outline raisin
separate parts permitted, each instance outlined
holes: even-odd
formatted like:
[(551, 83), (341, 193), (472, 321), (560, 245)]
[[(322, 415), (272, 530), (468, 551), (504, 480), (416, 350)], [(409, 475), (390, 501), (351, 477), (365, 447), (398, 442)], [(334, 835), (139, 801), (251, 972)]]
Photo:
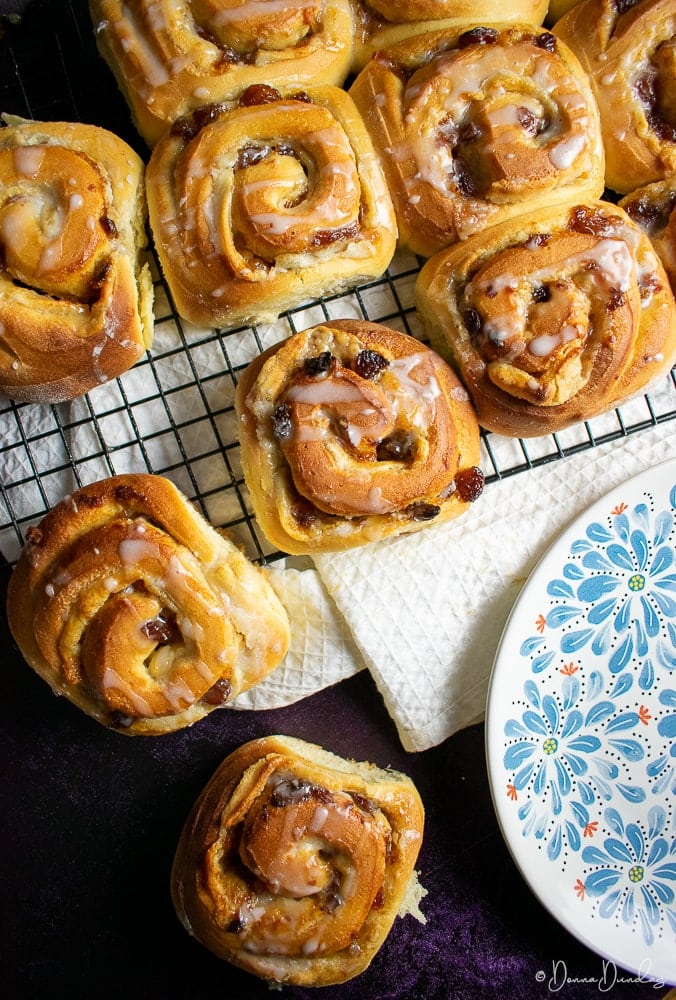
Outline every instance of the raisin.
[(270, 151), (269, 147), (262, 147), (251, 144), (247, 144), (239, 150), (236, 163), (236, 169), (243, 169), (256, 164), (264, 160)]
[(455, 477), (456, 483), (456, 490), (458, 498), (463, 502), (474, 502), (482, 494), (485, 483), (484, 475), (481, 469), (476, 466), (459, 471)]
[(291, 804), (300, 803), (306, 801), (312, 796), (313, 788), (311, 784), (296, 777), (290, 777), (279, 782), (275, 787), (270, 797), (269, 802), (273, 807), (282, 807)]
[(179, 138), (187, 143), (197, 134), (199, 130), (191, 116), (182, 116), (172, 123), (170, 130), (170, 134)]
[(240, 934), (244, 930), (246, 926), (244, 922), (240, 917), (237, 917), (230, 921), (230, 922), (225, 929), (226, 933)]
[(538, 285), (533, 289), (532, 296), (534, 302), (541, 303), (549, 301), (551, 297), (551, 291), (544, 285)]
[(333, 913), (344, 901), (340, 893), (338, 888), (327, 890), (325, 893), (320, 904), (320, 909), (324, 912), (329, 913)]
[(324, 351), (318, 355), (304, 359), (304, 371), (306, 375), (314, 378), (321, 377), (327, 374), (331, 368), (334, 359), (330, 351)]
[(405, 512), (412, 520), (419, 521), (428, 521), (433, 519), (439, 515), (441, 509), (439, 505), (421, 501), (411, 504), (406, 508)]
[(388, 360), (380, 354), (370, 349), (363, 349), (357, 356), (354, 363), (354, 369), (357, 375), (365, 379), (372, 380), (376, 379), (389, 364)]
[(364, 812), (370, 815), (374, 815), (377, 808), (374, 802), (365, 796), (357, 792), (350, 792), (351, 796), (356, 805)]
[(223, 102), (214, 102), (202, 106), (196, 109), (193, 113), (193, 121), (197, 130), (197, 132), (217, 119), (228, 109), (228, 105)]
[(632, 219), (636, 223), (647, 229), (653, 228), (660, 219), (661, 213), (656, 205), (651, 204), (647, 198), (640, 197), (625, 206), (627, 213)]
[(380, 461), (406, 461), (411, 459), (414, 450), (415, 438), (410, 432), (401, 431), (393, 434), (379, 442), (376, 451), (376, 458)]
[(109, 718), (111, 726), (118, 729), (128, 729), (134, 722), (134, 718), (120, 711), (112, 711)]
[(239, 54), (233, 49), (228, 46), (221, 46), (219, 55), (217, 60), (214, 64), (214, 70), (218, 72), (230, 66), (240, 63), (246, 63), (252, 61), (245, 55)]
[(311, 98), (307, 92), (303, 91), (299, 91), (291, 95), (289, 99), (305, 103), (313, 103)]
[(614, 234), (615, 228), (621, 221), (618, 217), (607, 215), (593, 208), (585, 206), (575, 206), (571, 211), (569, 217), (569, 228), (574, 232), (601, 237), (609, 236)]
[(281, 99), (281, 93), (274, 87), (264, 84), (253, 84), (246, 88), (239, 97), (239, 105), (243, 107), (247, 107), (264, 104), (272, 103)]
[(620, 16), (625, 13), (637, 4), (640, 0), (614, 0), (613, 6), (616, 13)]
[(118, 235), (118, 230), (116, 225), (110, 217), (106, 216), (102, 216), (100, 219), (100, 225), (108, 237), (112, 239), (116, 238)]
[(141, 628), (142, 633), (150, 640), (160, 645), (164, 645), (177, 642), (180, 638), (181, 634), (177, 623), (175, 614), (168, 608), (163, 608), (156, 617), (145, 622)]
[(486, 45), (487, 44), (495, 44), (498, 39), (498, 33), (495, 29), (483, 26), (478, 26), (460, 34), (458, 39), (457, 46), (462, 49), (474, 44)]
[(644, 106), (647, 122), (660, 140), (672, 142), (676, 141), (676, 127), (664, 118), (657, 109), (658, 99), (658, 82), (654, 75), (646, 75), (635, 82), (635, 87), (638, 97)]
[(479, 334), (482, 328), (482, 322), (481, 317), (477, 310), (468, 307), (463, 314), (463, 320), (470, 335), (475, 335)]
[(517, 109), (517, 115), (520, 125), (527, 134), (534, 137), (538, 135), (544, 128), (543, 122), (539, 119), (526, 107), (520, 106)]
[(274, 436), (279, 440), (284, 440), (291, 437), (293, 429), (290, 406), (287, 404), (280, 404), (274, 410), (272, 416), (272, 431)]
[(202, 700), (205, 703), (214, 706), (219, 706), (224, 704), (228, 701), (232, 694), (232, 685), (226, 678), (221, 678), (203, 695)]
[(534, 42), (535, 45), (540, 48), (555, 54), (557, 41), (555, 36), (549, 32), (544, 32), (535, 37)]
[(91, 287), (94, 292), (98, 292), (102, 288), (112, 269), (112, 261), (105, 261), (99, 265), (93, 277)]
[(461, 157), (457, 156), (454, 161), (455, 174), (455, 178), (458, 189), (464, 197), (473, 197), (478, 193), (478, 189), (474, 180), (471, 175), (469, 167)]

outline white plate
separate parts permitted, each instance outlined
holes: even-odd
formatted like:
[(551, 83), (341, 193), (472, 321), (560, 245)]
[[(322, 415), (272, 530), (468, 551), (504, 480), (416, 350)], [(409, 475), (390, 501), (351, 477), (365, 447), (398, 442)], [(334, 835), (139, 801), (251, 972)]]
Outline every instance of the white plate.
[(641, 977), (672, 984), (676, 983), (676, 462), (672, 461), (637, 476), (595, 504), (558, 539), (531, 575), (510, 616), (494, 664), (488, 696), (486, 724), (487, 756), (492, 795), (503, 835), (523, 876), (543, 904), (572, 934), (605, 959)]

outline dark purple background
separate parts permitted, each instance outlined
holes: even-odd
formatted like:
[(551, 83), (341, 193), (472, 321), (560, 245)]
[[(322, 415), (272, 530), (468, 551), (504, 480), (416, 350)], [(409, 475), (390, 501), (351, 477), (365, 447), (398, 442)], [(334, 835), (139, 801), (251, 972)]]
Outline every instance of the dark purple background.
[[(155, 738), (129, 738), (107, 731), (62, 699), (57, 699), (15, 652), (0, 612), (0, 647), (5, 695), (0, 725), (0, 995), (9, 1000), (48, 1000), (53, 997), (146, 1000), (242, 1000), (275, 996), (264, 983), (218, 960), (190, 938), (173, 914), (168, 885), (174, 848), (187, 811), (222, 758), (243, 741), (278, 731), (317, 742), (340, 754), (404, 770), (415, 780), (426, 806), (426, 831), (418, 868), (429, 894), (422, 904), (428, 922), (424, 927), (410, 917), (398, 922), (368, 971), (350, 983), (317, 991), (287, 988), (283, 997), (335, 1000), (468, 1000), (536, 1000), (558, 994), (565, 1000), (584, 1000), (606, 994), (617, 1000), (639, 1000), (662, 995), (663, 991), (631, 980), (609, 987), (602, 962), (558, 925), (535, 899), (517, 871), (501, 837), (492, 806), (485, 767), (483, 726), (474, 726), (426, 753), (406, 753), (367, 673), (285, 710), (261, 713), (217, 712), (188, 731)], [(20, 26), (7, 28), (0, 49), (0, 110), (53, 120), (76, 118), (112, 128), (143, 151), (110, 75), (96, 54), (85, 0), (35, 0)], [(0, 3), (0, 13), (22, 6), (16, 1)], [(19, 64), (21, 87), (15, 81), (15, 64)]]

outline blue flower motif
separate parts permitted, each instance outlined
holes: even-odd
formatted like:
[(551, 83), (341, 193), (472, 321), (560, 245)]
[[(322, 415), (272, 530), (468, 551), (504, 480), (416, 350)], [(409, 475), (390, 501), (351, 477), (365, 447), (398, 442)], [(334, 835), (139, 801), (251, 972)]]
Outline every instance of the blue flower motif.
[(636, 823), (630, 822), (626, 824), (617, 810), (608, 808), (603, 816), (612, 835), (603, 841), (603, 848), (594, 846), (584, 848), (581, 855), (584, 862), (593, 868), (584, 880), (585, 893), (599, 899), (598, 915), (606, 919), (616, 915), (627, 925), (639, 924), (646, 945), (652, 945), (655, 939), (655, 930), (663, 919), (669, 923), (672, 932), (676, 932), (676, 915), (674, 883), (676, 883), (676, 837), (670, 837), (665, 832), (667, 821), (666, 811), (661, 806), (654, 806), (648, 811), (646, 832)]
[[(639, 666), (638, 685), (644, 690), (650, 690), (655, 683), (657, 667), (671, 671), (676, 668), (676, 551), (673, 543), (674, 511), (665, 509), (654, 515), (648, 503), (639, 503), (631, 511), (613, 515), (607, 526), (597, 521), (588, 525), (584, 537), (575, 541), (570, 548), (571, 560), (564, 566), (561, 577), (552, 580), (547, 587), (547, 594), (557, 601), (544, 618), (545, 628), (560, 632), (560, 652), (565, 656), (573, 656), (582, 650), (604, 659), (612, 674), (620, 674), (636, 660)], [(526, 639), (521, 648), (522, 655), (533, 655), (532, 670), (538, 673), (550, 665), (556, 654), (548, 645), (547, 636), (534, 636)]]
[(631, 782), (622, 782), (619, 764), (606, 756), (608, 750), (631, 764), (642, 759), (645, 753), (641, 742), (630, 735), (639, 722), (636, 712), (618, 710), (614, 697), (626, 693), (626, 685), (618, 682), (607, 697), (586, 704), (578, 678), (568, 676), (563, 679), (559, 698), (541, 692), (535, 681), (527, 680), (524, 685), (524, 694), (531, 707), (524, 709), (520, 719), (510, 718), (505, 725), (505, 734), (510, 741), (504, 753), (503, 762), (506, 770), (514, 775), (511, 784), (515, 794), (527, 791), (527, 797), (518, 810), (524, 836), (531, 835), (547, 842), (547, 855), (552, 860), (559, 856), (564, 846), (575, 852), (579, 851), (584, 830), (591, 818), (590, 807), (599, 800), (611, 801), (616, 793), (635, 804), (645, 799), (645, 791)]

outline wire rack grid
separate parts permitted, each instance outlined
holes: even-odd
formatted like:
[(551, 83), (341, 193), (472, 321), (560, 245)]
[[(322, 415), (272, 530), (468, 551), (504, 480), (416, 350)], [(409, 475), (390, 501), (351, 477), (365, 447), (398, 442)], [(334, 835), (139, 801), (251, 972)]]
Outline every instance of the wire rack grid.
[[(122, 472), (146, 471), (167, 476), (197, 505), (212, 524), (226, 530), (255, 562), (272, 562), (284, 555), (271, 547), (254, 522), (241, 470), (234, 399), (237, 376), (258, 353), (290, 334), (324, 320), (354, 317), (376, 321), (423, 339), (414, 304), (415, 281), (422, 262), (410, 254), (398, 253), (382, 278), (343, 294), (306, 304), (285, 314), (275, 323), (228, 331), (194, 328), (179, 318), (155, 260), (155, 330), (152, 348), (128, 373), (78, 399), (60, 405), (19, 404), (0, 396), (0, 554), (6, 563), (15, 563), (29, 529), (60, 499), (86, 483)], [(147, 157), (109, 72), (97, 53), (86, 0), (34, 0), (18, 26), (11, 26), (0, 40), (0, 111), (38, 120), (83, 121), (108, 127)], [(676, 419), (676, 371), (623, 407), (558, 434), (524, 441), (482, 433), (482, 466), (488, 483)]]

